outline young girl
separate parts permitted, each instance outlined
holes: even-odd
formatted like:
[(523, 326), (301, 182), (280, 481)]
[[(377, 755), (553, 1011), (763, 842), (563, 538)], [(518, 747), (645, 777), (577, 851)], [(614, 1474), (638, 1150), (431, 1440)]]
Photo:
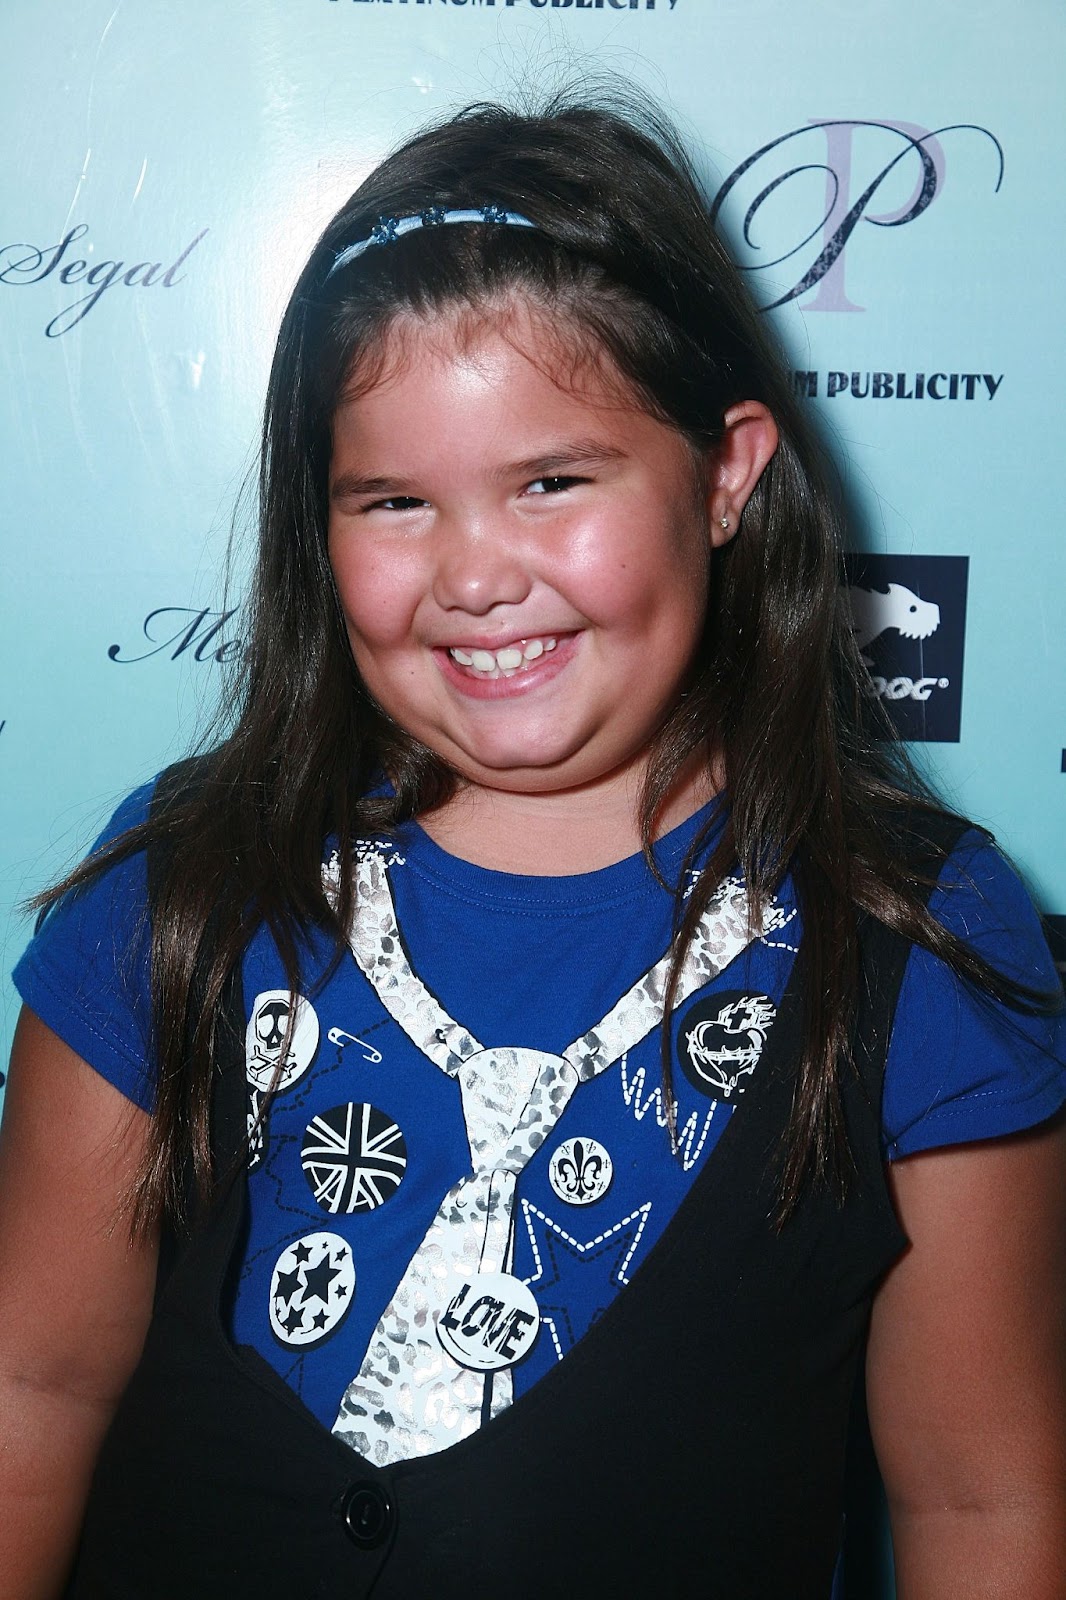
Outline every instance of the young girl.
[(988, 838), (941, 811), (869, 727), (862, 668), (838, 597), (838, 529), (810, 439), (676, 143), (663, 127), (572, 105), (533, 118), (478, 107), (412, 140), (374, 172), (325, 230), (286, 310), (268, 393), (261, 485), (262, 540), (233, 722), (211, 750), (126, 801), (91, 859), (66, 881), (16, 973), (26, 1005), (12, 1062), (0, 1179), (0, 1377), (6, 1428), (0, 1594), (151, 1597), (788, 1596), (828, 1596), (839, 1545), (847, 1419), (860, 1361), (890, 1506), (901, 1595), (1061, 1596), (1066, 1568), (1063, 1130), (1052, 969), (1031, 906)]

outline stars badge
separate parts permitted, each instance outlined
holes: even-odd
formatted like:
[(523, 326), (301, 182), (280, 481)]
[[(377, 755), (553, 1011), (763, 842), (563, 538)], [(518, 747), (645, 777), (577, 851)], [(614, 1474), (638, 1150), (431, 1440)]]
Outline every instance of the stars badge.
[(287, 1246), (278, 1257), (272, 1273), (269, 1302), (269, 1320), (274, 1337), (285, 1347), (306, 1350), (322, 1343), (340, 1328), (353, 1303), (356, 1277), (352, 1252), (346, 1240), (334, 1233), (320, 1232), (307, 1235)]

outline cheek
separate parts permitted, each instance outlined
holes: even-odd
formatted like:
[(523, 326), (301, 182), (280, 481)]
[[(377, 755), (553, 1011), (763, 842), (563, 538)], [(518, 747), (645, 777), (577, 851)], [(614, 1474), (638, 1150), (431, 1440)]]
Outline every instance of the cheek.
[(656, 635), (683, 651), (691, 638), (701, 630), (706, 610), (710, 566), (709, 545), (703, 524), (677, 518), (657, 527), (649, 518), (624, 549), (617, 550), (614, 560), (601, 568), (595, 584), (590, 584), (590, 604), (599, 605), (614, 624), (630, 632)]
[(329, 544), (330, 561), (353, 650), (386, 648), (402, 643), (409, 632), (418, 597), (417, 580), (409, 565), (397, 560), (394, 552), (388, 554), (369, 545), (354, 546), (354, 541), (342, 538)]
[(707, 564), (705, 555), (706, 531), (696, 528), (690, 505), (642, 492), (598, 508), (595, 515), (582, 520), (570, 529), (559, 568), (586, 592), (591, 603), (597, 595), (614, 610), (668, 590), (702, 583), (702, 574)]

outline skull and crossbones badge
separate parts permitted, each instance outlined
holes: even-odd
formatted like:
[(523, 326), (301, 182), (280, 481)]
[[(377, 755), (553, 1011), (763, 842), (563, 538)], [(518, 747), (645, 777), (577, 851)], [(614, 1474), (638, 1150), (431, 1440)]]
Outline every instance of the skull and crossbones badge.
[(287, 990), (270, 990), (257, 995), (246, 1030), (246, 1069), (249, 1083), (261, 1092), (272, 1089), (278, 1094), (287, 1090), (307, 1071), (314, 1057), (319, 1041), (319, 1018), (308, 1000)]
[(319, 1040), (319, 1022), (314, 1007), (303, 997), (281, 989), (258, 993), (246, 1029), (246, 1074), (248, 1085), (247, 1127), (248, 1133), (248, 1171), (254, 1170), (266, 1156), (266, 1124), (263, 1115), (263, 1103), (268, 1091), (282, 1093), (291, 1088), (307, 1071), (315, 1057)]

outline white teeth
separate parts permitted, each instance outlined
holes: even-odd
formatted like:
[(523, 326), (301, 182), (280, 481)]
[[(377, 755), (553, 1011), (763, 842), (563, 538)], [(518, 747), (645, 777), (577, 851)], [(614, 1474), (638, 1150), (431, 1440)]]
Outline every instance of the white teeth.
[(449, 654), (458, 664), (490, 677), (509, 676), (524, 666), (556, 648), (557, 639), (549, 636), (510, 645), (495, 651), (480, 649), (467, 650), (460, 647), (450, 647)]

